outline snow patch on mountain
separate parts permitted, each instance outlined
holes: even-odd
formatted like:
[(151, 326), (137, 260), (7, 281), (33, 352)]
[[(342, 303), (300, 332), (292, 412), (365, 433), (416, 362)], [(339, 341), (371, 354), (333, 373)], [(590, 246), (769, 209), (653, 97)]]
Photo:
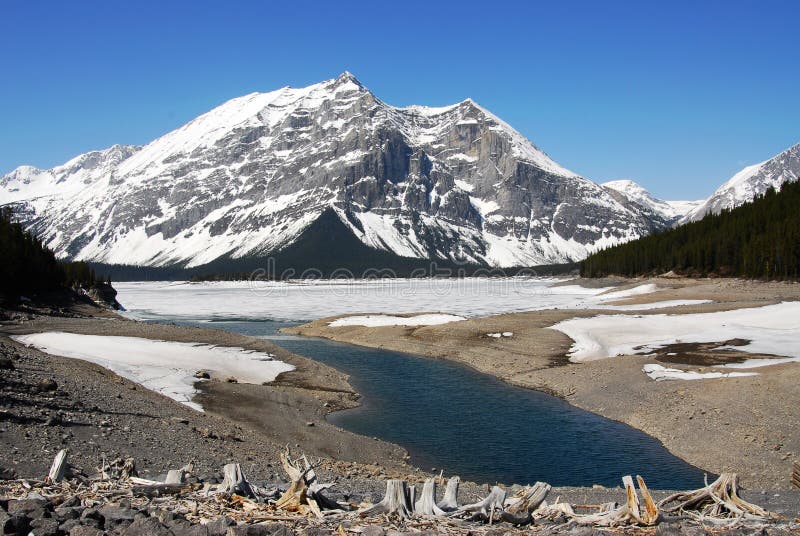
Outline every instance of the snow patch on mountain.
[(681, 218), (696, 207), (703, 203), (703, 200), (689, 201), (667, 201), (656, 198), (646, 189), (634, 181), (627, 179), (604, 182), (602, 186), (609, 188), (620, 193), (629, 199), (629, 200), (642, 206), (670, 222), (674, 222)]
[(800, 144), (797, 144), (766, 161), (746, 167), (737, 173), (717, 190), (701, 205), (692, 210), (682, 218), (681, 223), (701, 220), (707, 214), (717, 214), (726, 209), (731, 209), (752, 201), (755, 197), (764, 194), (771, 186), (779, 190), (782, 184), (796, 181), (800, 175)]

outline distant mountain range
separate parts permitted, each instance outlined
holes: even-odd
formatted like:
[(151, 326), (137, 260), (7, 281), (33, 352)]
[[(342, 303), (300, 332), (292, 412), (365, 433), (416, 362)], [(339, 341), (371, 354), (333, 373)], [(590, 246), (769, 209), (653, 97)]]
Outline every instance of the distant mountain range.
[[(529, 266), (576, 261), (596, 250), (670, 227), (678, 221), (722, 205), (712, 203), (659, 201), (630, 180), (599, 184), (563, 168), (506, 123), (469, 99), (447, 107), (395, 107), (382, 102), (348, 72), (337, 78), (299, 89), (287, 88), (235, 98), (144, 146), (117, 146), (87, 153), (47, 171), (25, 165), (0, 178), (0, 204), (13, 204), (23, 222), (62, 258), (155, 267), (218, 267), (231, 262), (244, 266), (269, 256), (290, 257), (296, 266), (320, 264), (348, 266), (357, 256), (362, 264), (434, 260), (498, 267)], [(797, 177), (797, 147), (786, 172), (765, 162), (748, 181), (766, 182)], [(738, 203), (750, 190), (739, 188)]]

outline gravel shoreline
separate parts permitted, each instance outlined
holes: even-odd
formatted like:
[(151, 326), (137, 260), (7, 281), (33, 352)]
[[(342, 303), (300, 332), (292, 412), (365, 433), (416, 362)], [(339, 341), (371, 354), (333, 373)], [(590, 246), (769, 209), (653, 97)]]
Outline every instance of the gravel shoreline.
[[(253, 480), (266, 485), (286, 484), (278, 460), (280, 451), (288, 445), (319, 460), (320, 479), (338, 484), (331, 491), (332, 497), (357, 502), (377, 502), (382, 496), (387, 478), (400, 478), (420, 484), (429, 475), (404, 463), (405, 451), (398, 446), (352, 434), (329, 425), (323, 417), (332, 410), (357, 405), (357, 396), (349, 385), (346, 376), (329, 367), (289, 353), (265, 341), (217, 330), (130, 321), (101, 310), (92, 310), (77, 318), (41, 315), (0, 323), (0, 363), (5, 357), (12, 367), (0, 369), (0, 478), (42, 478), (59, 448), (69, 447), (71, 463), (89, 475), (102, 463), (117, 457), (135, 457), (140, 476), (161, 480), (168, 471), (193, 461), (196, 473), (207, 482), (219, 481), (223, 464), (238, 461)], [(120, 377), (99, 366), (84, 361), (54, 356), (23, 346), (10, 339), (10, 335), (54, 330), (78, 333), (133, 336), (236, 346), (267, 351), (298, 367), (269, 386), (203, 382), (197, 399), (207, 411), (203, 414)], [(790, 518), (800, 513), (800, 492), (750, 492), (749, 499)], [(581, 504), (624, 500), (623, 489), (556, 488), (551, 492), (565, 500)], [(486, 494), (488, 486), (464, 483), (460, 497), (463, 503)]]

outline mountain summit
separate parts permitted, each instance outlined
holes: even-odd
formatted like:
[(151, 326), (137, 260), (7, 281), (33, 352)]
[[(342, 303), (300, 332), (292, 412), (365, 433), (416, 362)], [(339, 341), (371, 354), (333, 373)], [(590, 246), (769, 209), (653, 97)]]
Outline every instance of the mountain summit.
[[(560, 166), (518, 132), (470, 99), (447, 107), (394, 107), (379, 100), (349, 72), (333, 79), (299, 89), (287, 87), (266, 93), (253, 93), (229, 101), (142, 147), (120, 146), (88, 153), (50, 170), (21, 167), (0, 179), (0, 204), (15, 203), (26, 222), (60, 257), (123, 264), (196, 267), (221, 259), (261, 258), (286, 249), (312, 229), (339, 224), (363, 246), (399, 257), (461, 261), (498, 267), (527, 266), (576, 260), (601, 247), (641, 236), (668, 224), (662, 216), (654, 216), (638, 204)], [(330, 253), (320, 241), (319, 258)]]
[(710, 196), (707, 200), (684, 216), (680, 223), (686, 223), (699, 220), (710, 213), (719, 214), (722, 210), (735, 208), (745, 203), (750, 202), (758, 196), (763, 194), (771, 187), (778, 189), (785, 183), (797, 181), (800, 176), (800, 143), (789, 148), (770, 159), (761, 163), (746, 167), (737, 173)]

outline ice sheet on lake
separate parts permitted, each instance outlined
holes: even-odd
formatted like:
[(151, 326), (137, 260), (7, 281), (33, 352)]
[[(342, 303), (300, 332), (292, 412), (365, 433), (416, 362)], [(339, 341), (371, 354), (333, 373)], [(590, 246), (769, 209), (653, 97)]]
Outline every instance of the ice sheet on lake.
[(607, 288), (591, 289), (576, 285), (552, 286), (564, 279), (544, 278), (488, 278), (434, 279), (428, 278), (348, 281), (284, 282), (265, 281), (249, 282), (215, 282), (211, 283), (159, 282), (115, 283), (119, 301), (126, 307), (128, 316), (138, 319), (153, 320), (178, 317), (195, 320), (266, 319), (293, 321), (310, 321), (326, 317), (359, 314), (393, 314), (437, 312), (468, 317), (477, 317), (512, 312), (559, 308), (584, 308), (596, 306), (593, 298)]
[(755, 376), (759, 373), (735, 372), (730, 372), (726, 373), (720, 372), (705, 372), (703, 373), (669, 368), (656, 364), (645, 364), (642, 370), (651, 378), (656, 381), (675, 380), (689, 380), (710, 379)]
[(206, 370), (214, 377), (235, 377), (239, 382), (258, 384), (275, 380), (279, 374), (293, 370), (292, 365), (274, 359), (271, 354), (246, 350), (242, 348), (213, 346), (201, 344), (163, 341), (132, 337), (86, 335), (56, 332), (46, 332), (28, 335), (14, 336), (15, 340), (51, 354), (90, 361), (109, 369), (119, 375), (196, 409), (203, 411), (199, 405), (191, 401), (195, 393), (194, 383), (198, 381), (193, 375), (199, 370)]
[(747, 345), (735, 347), (740, 351), (800, 358), (800, 337), (796, 336), (800, 328), (800, 302), (785, 302), (776, 305), (719, 312), (676, 315), (602, 315), (586, 318), (575, 318), (561, 322), (551, 327), (564, 333), (574, 341), (569, 354), (572, 362), (581, 362), (629, 354), (645, 354), (670, 344), (721, 342), (738, 338), (750, 341)]
[(386, 326), (422, 326), (437, 325), (465, 320), (463, 316), (444, 314), (424, 314), (407, 317), (403, 317), (390, 315), (363, 315), (351, 316), (338, 319), (329, 323), (330, 327), (355, 326), (373, 327)]

